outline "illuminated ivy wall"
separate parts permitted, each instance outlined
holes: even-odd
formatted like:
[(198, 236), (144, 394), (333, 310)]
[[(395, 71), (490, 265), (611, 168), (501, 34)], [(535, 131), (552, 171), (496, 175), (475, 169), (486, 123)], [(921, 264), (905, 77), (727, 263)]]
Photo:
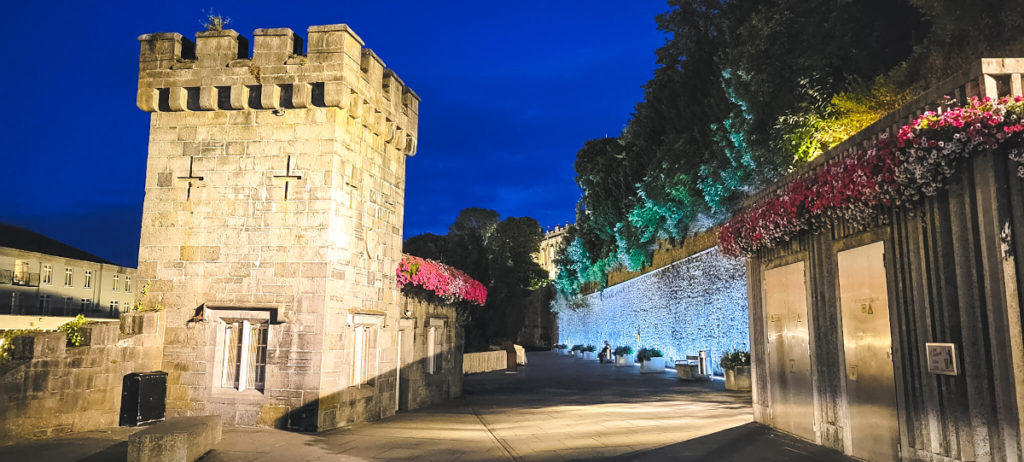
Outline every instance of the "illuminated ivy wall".
[(696, 356), (699, 350), (707, 350), (717, 374), (722, 374), (717, 361), (723, 351), (735, 349), (749, 351), (749, 340), (745, 269), (743, 260), (726, 257), (715, 247), (660, 269), (584, 297), (581, 302), (570, 304), (563, 296), (555, 299), (553, 308), (558, 314), (560, 343), (601, 346), (606, 339), (614, 347), (622, 345), (632, 346), (636, 350), (642, 347), (653, 347), (661, 350), (668, 359), (683, 359), (688, 355)]

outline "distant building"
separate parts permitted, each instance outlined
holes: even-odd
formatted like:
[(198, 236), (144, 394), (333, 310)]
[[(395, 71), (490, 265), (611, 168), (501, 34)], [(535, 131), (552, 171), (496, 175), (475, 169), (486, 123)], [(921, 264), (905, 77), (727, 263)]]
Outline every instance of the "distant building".
[(556, 275), (556, 267), (554, 261), (556, 253), (561, 246), (566, 234), (569, 224), (562, 226), (557, 226), (553, 229), (546, 231), (538, 252), (535, 256), (535, 260), (544, 270), (548, 272), (549, 279), (554, 280)]
[(74, 316), (80, 313), (90, 317), (118, 317), (119, 313), (130, 309), (134, 301), (135, 283), (135, 269), (121, 266), (30, 230), (0, 223), (0, 314), (56, 316)]

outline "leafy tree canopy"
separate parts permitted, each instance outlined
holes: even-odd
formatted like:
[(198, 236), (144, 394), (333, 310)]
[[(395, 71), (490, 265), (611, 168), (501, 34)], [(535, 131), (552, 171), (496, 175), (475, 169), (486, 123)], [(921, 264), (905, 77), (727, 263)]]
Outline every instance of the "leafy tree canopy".
[(648, 264), (658, 239), (680, 240), (695, 231), (725, 219), (743, 198), (801, 163), (809, 161), (906, 102), (924, 88), (983, 56), (1019, 56), (1024, 50), (1024, 2), (1015, 0), (774, 0), (668, 0), (668, 10), (656, 18), (658, 27), (670, 37), (655, 53), (658, 65), (621, 136), (586, 141), (577, 154), (576, 180), (583, 192), (577, 208), (577, 220), (555, 260), (559, 270), (556, 287), (572, 295), (588, 284), (604, 285), (607, 272), (620, 266), (634, 271)]

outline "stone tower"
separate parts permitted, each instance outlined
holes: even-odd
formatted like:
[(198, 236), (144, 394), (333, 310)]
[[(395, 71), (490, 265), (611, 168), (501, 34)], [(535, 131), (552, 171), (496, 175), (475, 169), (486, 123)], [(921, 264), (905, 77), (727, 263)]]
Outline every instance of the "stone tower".
[(194, 43), (176, 32), (141, 35), (138, 107), (152, 114), (139, 262), (139, 280), (150, 282), (147, 304), (164, 306), (168, 316), (162, 369), (168, 372), (168, 415), (221, 414), (227, 423), (319, 430), (393, 414), (396, 406), (394, 370), (399, 312), (394, 272), (401, 255), (406, 157), (415, 154), (419, 99), (346, 24), (309, 27), (307, 52), (303, 54), (303, 39), (289, 29), (256, 29), (250, 58), (249, 41), (232, 30), (198, 32)]

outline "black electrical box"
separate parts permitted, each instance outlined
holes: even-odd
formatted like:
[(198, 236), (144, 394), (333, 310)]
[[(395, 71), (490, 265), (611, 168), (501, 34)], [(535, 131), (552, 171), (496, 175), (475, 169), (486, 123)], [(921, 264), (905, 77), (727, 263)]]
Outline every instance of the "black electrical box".
[(125, 375), (123, 380), (120, 422), (120, 426), (136, 426), (164, 419), (167, 382), (167, 373), (162, 371), (132, 373)]

